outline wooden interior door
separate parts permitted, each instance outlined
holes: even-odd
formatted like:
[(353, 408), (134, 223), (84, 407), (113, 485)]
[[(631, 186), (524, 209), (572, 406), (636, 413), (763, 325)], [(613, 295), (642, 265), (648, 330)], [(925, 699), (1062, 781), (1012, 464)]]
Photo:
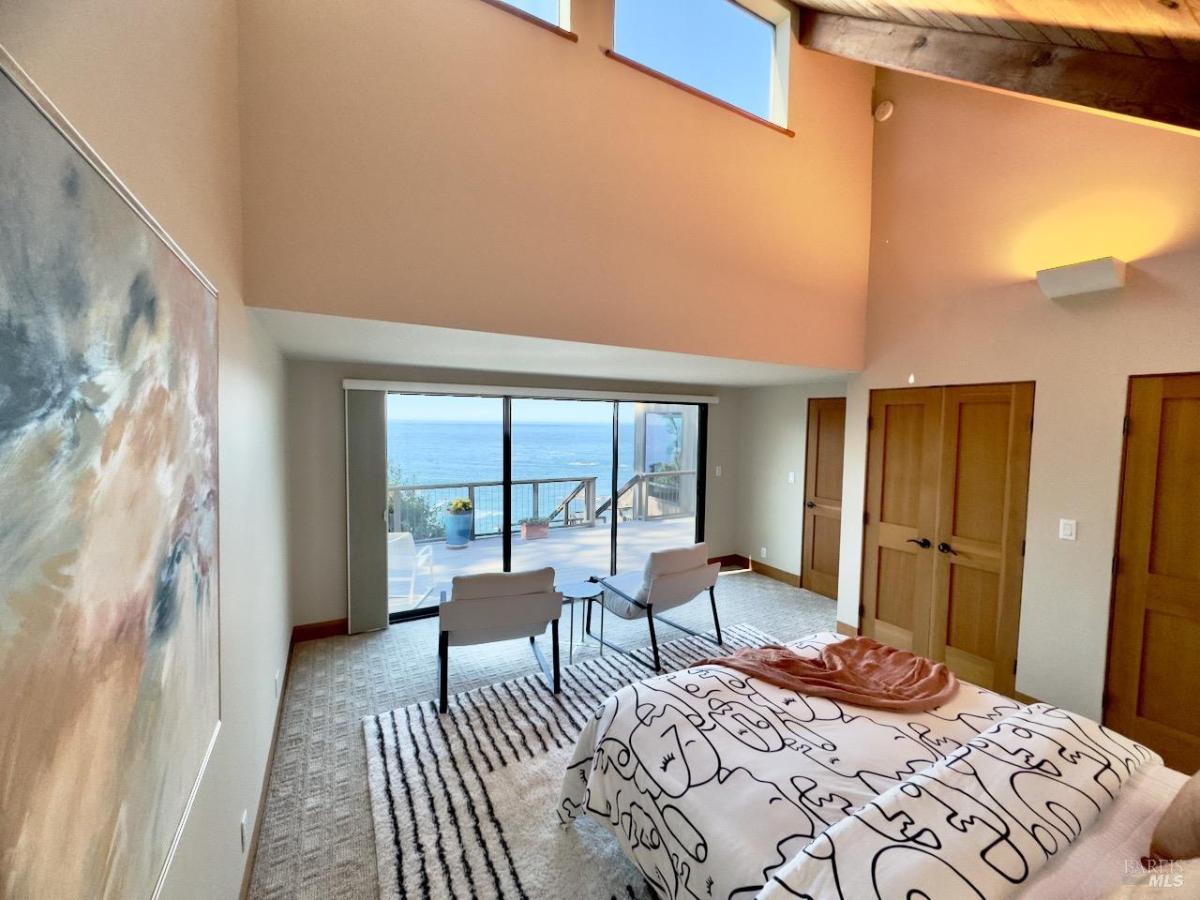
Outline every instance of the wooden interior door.
[(873, 391), (871, 397), (868, 439), (868, 474), (860, 632), (887, 644), (925, 655), (929, 646), (935, 530), (941, 422), (942, 392), (941, 388)]
[(1034, 392), (1032, 383), (947, 387), (944, 392), (937, 524), (935, 536), (932, 630), (929, 657), (945, 662), (956, 674), (975, 684), (1010, 695), (1014, 689), (1021, 593)]
[(846, 398), (812, 398), (808, 403), (807, 442), (805, 481), (805, 505), (801, 583), (802, 587), (831, 598), (837, 598), (839, 566)]
[(1200, 768), (1200, 375), (1131, 378), (1130, 386), (1117, 561), (1105, 699), (1105, 723), (1161, 753), (1168, 765), (1189, 773)]

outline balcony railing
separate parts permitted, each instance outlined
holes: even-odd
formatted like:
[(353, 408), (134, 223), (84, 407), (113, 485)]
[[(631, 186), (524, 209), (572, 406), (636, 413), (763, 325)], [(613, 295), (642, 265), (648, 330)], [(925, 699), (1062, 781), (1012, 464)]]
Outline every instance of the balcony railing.
[[(499, 535), (503, 527), (503, 481), (392, 485), (388, 487), (388, 530), (410, 532), (417, 541), (440, 540), (444, 535), (443, 515), (448, 503), (459, 498), (469, 500), (473, 508), (472, 537)], [(606, 521), (612, 505), (612, 497), (597, 497), (597, 477), (589, 476), (517, 480), (512, 481), (512, 526), (515, 531), (522, 519), (546, 519), (553, 528), (594, 526), (597, 521)], [(695, 514), (695, 469), (635, 474), (623, 484), (617, 494), (617, 514), (621, 520), (643, 520)]]

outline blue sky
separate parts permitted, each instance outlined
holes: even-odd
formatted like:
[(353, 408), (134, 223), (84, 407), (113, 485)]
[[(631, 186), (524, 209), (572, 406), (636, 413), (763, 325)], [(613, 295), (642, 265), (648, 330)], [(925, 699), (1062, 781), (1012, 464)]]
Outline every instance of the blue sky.
[[(770, 85), (775, 27), (730, 0), (616, 0), (615, 49), (624, 55), (765, 118), (770, 117)], [(510, 4), (557, 24), (558, 0), (507, 0)]]

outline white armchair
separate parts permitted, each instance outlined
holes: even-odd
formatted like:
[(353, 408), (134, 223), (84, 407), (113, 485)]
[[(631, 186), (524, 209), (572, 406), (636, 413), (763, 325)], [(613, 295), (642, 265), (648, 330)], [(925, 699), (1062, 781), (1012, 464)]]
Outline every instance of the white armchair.
[[(412, 532), (394, 532), (388, 534), (388, 552), (389, 582), (407, 582), (407, 591), (410, 609), (417, 604), (417, 586), (419, 578), (423, 573), (432, 580), (434, 567), (433, 548), (429, 543), (418, 549)], [(389, 596), (401, 596), (398, 585), (393, 592), (393, 585), (389, 583)]]
[[(723, 646), (715, 595), (715, 587), (720, 567), (720, 563), (708, 563), (707, 544), (701, 544), (651, 553), (642, 572), (630, 572), (594, 580), (605, 589), (600, 601), (604, 609), (624, 619), (631, 620), (643, 617), (647, 619), (656, 672), (661, 670), (655, 627), (656, 618), (684, 632), (711, 641), (711, 638), (662, 617), (660, 613), (678, 607), (705, 592), (709, 593), (717, 645)], [(591, 633), (592, 601), (588, 601), (585, 628), (589, 636), (597, 637)], [(597, 638), (604, 645), (627, 655), (627, 650), (606, 640), (602, 636)]]
[[(454, 577), (449, 599), (443, 591), (439, 615), (439, 712), (446, 713), (448, 700), (448, 648), (528, 637), (534, 655), (545, 675), (548, 687), (556, 694), (560, 692), (558, 625), (564, 596), (554, 589), (555, 572), (552, 567), (528, 572), (487, 574)], [(553, 663), (550, 667), (536, 644), (535, 637), (544, 633), (548, 624), (551, 630)]]

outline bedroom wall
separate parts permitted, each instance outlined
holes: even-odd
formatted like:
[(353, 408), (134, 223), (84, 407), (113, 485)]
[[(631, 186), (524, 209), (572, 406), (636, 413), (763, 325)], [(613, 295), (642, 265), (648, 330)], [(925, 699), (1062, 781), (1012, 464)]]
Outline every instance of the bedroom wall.
[[(740, 449), (739, 468), (738, 546), (741, 554), (797, 576), (801, 571), (804, 513), (804, 479), (807, 454), (807, 406), (809, 398), (845, 396), (846, 386), (843, 381), (823, 384), (755, 388), (744, 391), (741, 415), (742, 440)], [(789, 471), (795, 473), (795, 482), (787, 481)], [(764, 545), (769, 552), (765, 558), (760, 554)]]
[(237, 897), (247, 859), (240, 847), (239, 820), (246, 809), (253, 829), (271, 741), (276, 707), (274, 676), (285, 664), (289, 636), (283, 468), (283, 360), (271, 340), (245, 312), (242, 274), (236, 13), (233, 0), (187, 0), (166, 4), (149, 0), (129, 0), (120, 4), (98, 0), (21, 0), (0, 4), (0, 40), (220, 290), (220, 487), (222, 728), (162, 895), (171, 898)]
[[(342, 383), (345, 378), (480, 385), (491, 384), (672, 393), (719, 394), (720, 402), (710, 408), (706, 537), (713, 556), (736, 552), (738, 424), (740, 391), (727, 389), (719, 391), (706, 387), (570, 379), (436, 369), (295, 360), (287, 360), (288, 445), (300, 449), (288, 457), (289, 521), (291, 554), (292, 614), (297, 625), (345, 618), (347, 606), (346, 581), (346, 524), (344, 408)], [(716, 464), (723, 465), (722, 478), (712, 477)]]
[(611, 0), (575, 2), (576, 44), (478, 0), (353, 0), (332, 5), (324, 0), (247, 0), (241, 4), (248, 294), (255, 305), (356, 317), (856, 370), (861, 362), (869, 222), (872, 69), (792, 47), (790, 93), (792, 139), (605, 57), (601, 48), (611, 46)]
[[(896, 102), (896, 116), (876, 129), (866, 368), (850, 382), (839, 615), (848, 624), (858, 620), (868, 390), (905, 385), (911, 372), (919, 385), (1033, 379), (1036, 391), (1017, 689), (1096, 717), (1101, 711), (1127, 379), (1132, 374), (1200, 370), (1200, 205), (1196, 201), (1200, 138), (917, 77), (881, 71), (875, 93)], [(1129, 262), (1128, 285), (1119, 292), (1051, 301), (1042, 296), (1032, 278), (1037, 269), (1113, 254)], [(1078, 519), (1078, 541), (1058, 541), (1058, 518)]]

